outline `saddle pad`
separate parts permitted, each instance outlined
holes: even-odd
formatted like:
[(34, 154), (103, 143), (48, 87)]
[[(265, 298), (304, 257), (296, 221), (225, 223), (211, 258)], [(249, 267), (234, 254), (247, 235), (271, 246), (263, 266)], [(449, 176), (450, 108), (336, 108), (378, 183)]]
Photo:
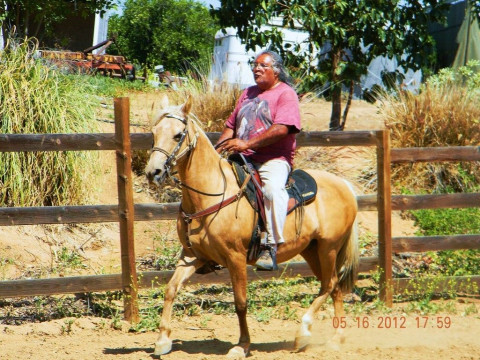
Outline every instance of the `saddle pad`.
[[(289, 200), (288, 213), (289, 213), (299, 206), (303, 205), (314, 199), (317, 192), (317, 185), (314, 179), (306, 172), (300, 169), (297, 169), (290, 173), (287, 183), (286, 188), (289, 195)], [(258, 205), (256, 199), (255, 186), (252, 180), (250, 180), (245, 191), (247, 199), (253, 208), (258, 212)], [(233, 160), (232, 164), (232, 168), (236, 176), (239, 186), (241, 186), (247, 176), (247, 172), (242, 165)]]
[(289, 195), (289, 204), (287, 213), (289, 213), (299, 206), (306, 204), (313, 200), (315, 198), (317, 191), (317, 185), (314, 179), (306, 172), (300, 169), (297, 169), (290, 173), (286, 188)]

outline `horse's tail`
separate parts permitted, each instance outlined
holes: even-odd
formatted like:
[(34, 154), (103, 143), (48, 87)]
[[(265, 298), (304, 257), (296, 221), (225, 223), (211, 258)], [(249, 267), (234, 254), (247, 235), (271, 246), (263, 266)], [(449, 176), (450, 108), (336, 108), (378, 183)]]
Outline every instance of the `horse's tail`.
[[(337, 256), (336, 262), (337, 266), (337, 273), (339, 277), (339, 286), (344, 294), (351, 292), (357, 278), (359, 263), (358, 233), (358, 221), (356, 216), (355, 219), (349, 232), (348, 237), (341, 248)], [(355, 200), (356, 202), (356, 196), (351, 184), (347, 182), (347, 184), (354, 195)]]

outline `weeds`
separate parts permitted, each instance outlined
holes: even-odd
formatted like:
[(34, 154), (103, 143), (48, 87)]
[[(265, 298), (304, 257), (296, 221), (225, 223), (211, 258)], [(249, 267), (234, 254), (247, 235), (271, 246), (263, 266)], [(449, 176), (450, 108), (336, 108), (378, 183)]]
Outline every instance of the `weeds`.
[(182, 249), (180, 242), (177, 240), (176, 230), (173, 225), (173, 222), (170, 222), (164, 227), (162, 223), (162, 228), (158, 233), (162, 235), (152, 235), (152, 244), (153, 254), (140, 260), (140, 267), (145, 268), (159, 270), (174, 270), (177, 263)]
[[(101, 294), (91, 293), (84, 296), (38, 297), (20, 300), (1, 300), (0, 305), (0, 323), (5, 324), (20, 324), (26, 322), (48, 321), (54, 319), (65, 319), (62, 330), (65, 335), (71, 333), (76, 318), (82, 316), (96, 316), (104, 319), (99, 324), (100, 328), (110, 327), (117, 330), (123, 329), (125, 325), (123, 318), (123, 297), (121, 292), (109, 292)], [(312, 278), (297, 278), (266, 282), (260, 281), (251, 283), (248, 288), (248, 313), (259, 322), (267, 323), (273, 319), (296, 321), (303, 315), (305, 308), (309, 307), (319, 291), (319, 283)], [(389, 308), (376, 296), (364, 295), (361, 288), (356, 288), (355, 292), (361, 296), (361, 301), (350, 301), (345, 304), (346, 313), (350, 316), (378, 314), (389, 314), (400, 311), (407, 314), (435, 314), (440, 312), (457, 313), (458, 288), (452, 283), (451, 288), (441, 293), (437, 289), (441, 282), (441, 278), (423, 278), (419, 276), (405, 293), (398, 294), (395, 299), (395, 309)], [(234, 315), (233, 295), (230, 287), (221, 285), (188, 288), (179, 293), (174, 303), (173, 315), (179, 319), (185, 316), (198, 316), (201, 328), (206, 328), (214, 315)], [(130, 326), (130, 331), (137, 332), (154, 331), (160, 326), (160, 315), (163, 310), (165, 284), (157, 288), (139, 291), (139, 322)], [(467, 304), (462, 311), (462, 315), (479, 314), (475, 303), (469, 304), (467, 298)], [(474, 283), (466, 281), (462, 288), (466, 293), (479, 292)], [(327, 311), (327, 316), (333, 316), (332, 302), (330, 297), (322, 309)]]
[(193, 64), (192, 62), (186, 72), (188, 79), (178, 90), (169, 94), (174, 103), (183, 103), (188, 95), (192, 96), (193, 102), (192, 113), (196, 115), (200, 121), (204, 126), (205, 131), (223, 131), (225, 121), (233, 111), (237, 101), (242, 91), (236, 86), (223, 82), (213, 82), (208, 79), (211, 64)]
[(466, 307), (465, 308), (463, 313), (461, 314), (464, 316), (466, 316), (474, 314), (478, 314), (478, 310), (475, 304), (472, 303)]
[(61, 334), (67, 334), (67, 335), (71, 333), (72, 332), (72, 328), (75, 321), (75, 319), (65, 319), (64, 321), (64, 325), (62, 325), (61, 330)]
[(74, 270), (80, 268), (84, 268), (83, 259), (76, 250), (71, 250), (64, 246), (55, 255), (57, 266), (51, 271), (56, 272), (63, 272), (66, 270)]

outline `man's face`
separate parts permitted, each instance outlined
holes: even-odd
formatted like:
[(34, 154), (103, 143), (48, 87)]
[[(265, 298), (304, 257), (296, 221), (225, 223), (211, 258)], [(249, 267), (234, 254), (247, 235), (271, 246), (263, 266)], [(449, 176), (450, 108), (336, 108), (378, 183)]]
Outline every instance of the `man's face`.
[(252, 72), (253, 70), (254, 79), (258, 87), (262, 90), (268, 90), (276, 84), (278, 80), (278, 73), (275, 72), (272, 66), (273, 60), (269, 54), (262, 54), (256, 58), (254, 64), (252, 64), (253, 67)]

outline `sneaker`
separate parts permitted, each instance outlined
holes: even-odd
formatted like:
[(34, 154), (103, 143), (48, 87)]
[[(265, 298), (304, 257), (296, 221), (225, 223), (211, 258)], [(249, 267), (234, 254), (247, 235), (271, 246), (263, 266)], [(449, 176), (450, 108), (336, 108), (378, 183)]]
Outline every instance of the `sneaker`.
[(278, 268), (276, 260), (276, 249), (273, 247), (266, 245), (261, 251), (257, 260), (255, 264), (257, 268), (257, 270), (270, 271), (274, 270), (278, 270)]

